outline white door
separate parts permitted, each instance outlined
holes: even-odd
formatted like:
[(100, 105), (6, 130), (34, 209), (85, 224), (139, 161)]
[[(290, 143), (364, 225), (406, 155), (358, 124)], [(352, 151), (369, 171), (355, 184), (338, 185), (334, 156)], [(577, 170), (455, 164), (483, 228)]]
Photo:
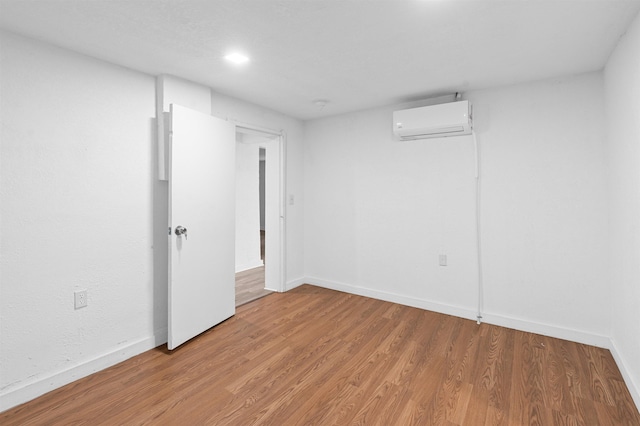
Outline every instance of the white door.
[(169, 305), (168, 348), (172, 349), (235, 314), (235, 126), (223, 120), (176, 105), (171, 105), (170, 115), (171, 135), (171, 160), (169, 184)]

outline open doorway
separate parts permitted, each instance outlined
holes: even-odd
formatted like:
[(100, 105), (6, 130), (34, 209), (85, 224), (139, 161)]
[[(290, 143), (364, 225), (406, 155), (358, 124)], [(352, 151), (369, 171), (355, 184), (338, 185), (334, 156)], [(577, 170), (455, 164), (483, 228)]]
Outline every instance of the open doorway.
[(281, 135), (268, 133), (238, 126), (236, 140), (236, 303), (236, 307), (277, 291), (282, 291), (283, 251), (284, 228), (282, 211), (284, 190), (282, 186), (283, 182), (283, 163), (282, 159), (283, 141)]

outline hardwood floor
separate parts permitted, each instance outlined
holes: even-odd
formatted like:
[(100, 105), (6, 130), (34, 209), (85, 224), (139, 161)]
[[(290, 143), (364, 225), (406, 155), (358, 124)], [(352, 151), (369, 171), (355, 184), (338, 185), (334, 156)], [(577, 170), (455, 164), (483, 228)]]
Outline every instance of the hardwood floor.
[(603, 349), (475, 322), (409, 307), (305, 285), (283, 294), (277, 293), (239, 307), (235, 316), (170, 353), (162, 346), (49, 393), (33, 401), (0, 414), (0, 425), (100, 424), (219, 425), (454, 425), (640, 425), (640, 417), (610, 353)]
[(236, 273), (235, 281), (236, 297), (235, 295), (236, 307), (273, 293), (272, 291), (264, 289), (265, 284), (265, 280), (264, 276), (265, 270), (264, 266), (256, 268)]
[[(236, 300), (236, 307), (273, 293), (269, 290), (265, 290), (265, 266), (261, 267), (255, 268), (237, 273), (235, 278)], [(261, 259), (264, 264), (265, 258), (265, 231), (260, 229), (260, 247)]]

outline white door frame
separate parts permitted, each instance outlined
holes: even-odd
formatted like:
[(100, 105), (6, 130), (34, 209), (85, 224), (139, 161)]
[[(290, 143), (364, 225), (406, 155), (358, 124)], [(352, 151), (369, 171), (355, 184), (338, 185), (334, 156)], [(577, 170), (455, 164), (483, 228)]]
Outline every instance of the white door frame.
[[(281, 293), (286, 290), (286, 194), (286, 136), (284, 131), (277, 131), (245, 123), (237, 122), (231, 120), (236, 126), (236, 132), (239, 133), (263, 137), (277, 141), (278, 145), (279, 162), (278, 173), (279, 177), (278, 188), (278, 206), (279, 210), (278, 215), (278, 220), (277, 241), (279, 256), (277, 268), (278, 274), (277, 282), (274, 288), (269, 288)], [(273, 231), (269, 234), (273, 235)]]

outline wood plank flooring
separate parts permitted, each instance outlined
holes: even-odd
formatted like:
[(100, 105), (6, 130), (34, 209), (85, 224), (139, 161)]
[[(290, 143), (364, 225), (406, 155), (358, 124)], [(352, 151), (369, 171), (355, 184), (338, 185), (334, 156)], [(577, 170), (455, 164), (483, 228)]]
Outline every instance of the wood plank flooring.
[[(235, 299), (237, 307), (272, 293), (270, 290), (265, 290), (265, 266), (260, 267), (236, 273), (235, 279), (235, 287), (236, 295)], [(265, 258), (265, 242), (266, 234), (264, 230), (260, 230), (260, 248), (261, 258), (264, 264)]]
[(236, 307), (273, 293), (269, 290), (265, 290), (265, 280), (264, 276), (265, 270), (264, 266), (259, 267), (236, 273), (235, 278), (235, 289), (236, 293), (235, 297)]
[(49, 393), (33, 401), (0, 414), (0, 425), (108, 424), (209, 425), (607, 425), (640, 425), (640, 417), (613, 359), (607, 350), (475, 322), (445, 315), (306, 285), (284, 293), (277, 293), (239, 307), (235, 316), (170, 353), (162, 346)]

